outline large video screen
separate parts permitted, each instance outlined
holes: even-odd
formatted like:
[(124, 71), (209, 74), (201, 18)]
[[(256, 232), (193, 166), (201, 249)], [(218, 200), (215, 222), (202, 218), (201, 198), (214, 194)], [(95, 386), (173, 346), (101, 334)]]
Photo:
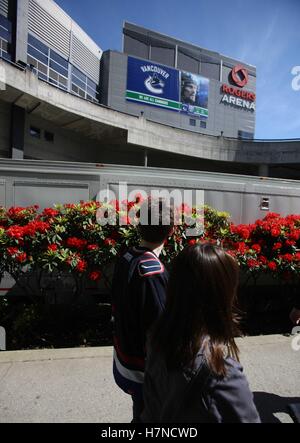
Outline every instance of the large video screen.
[(180, 74), (180, 91), (181, 111), (188, 114), (198, 115), (204, 117), (208, 117), (208, 103), (209, 83), (209, 79), (205, 78), (201, 76), (182, 71)]
[(201, 76), (182, 71), (182, 72), (153, 62), (137, 59), (132, 57), (128, 57), (127, 87), (126, 94), (126, 100), (137, 103), (141, 103), (195, 116), (204, 117), (208, 117), (208, 104), (209, 80)]

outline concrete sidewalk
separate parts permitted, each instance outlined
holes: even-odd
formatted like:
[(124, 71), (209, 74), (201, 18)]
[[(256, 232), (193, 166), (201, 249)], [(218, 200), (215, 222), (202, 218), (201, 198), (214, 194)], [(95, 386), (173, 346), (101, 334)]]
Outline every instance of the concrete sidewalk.
[[(131, 399), (115, 386), (112, 376), (112, 348), (80, 348), (74, 349), (0, 352), (0, 422), (81, 422), (108, 423), (129, 422), (131, 418)], [(237, 340), (241, 351), (241, 361), (255, 396), (255, 400), (263, 420), (267, 422), (293, 422), (286, 411), (286, 405), (290, 402), (300, 402), (300, 351), (293, 350), (291, 346), (292, 338), (278, 335), (271, 336), (249, 337)]]

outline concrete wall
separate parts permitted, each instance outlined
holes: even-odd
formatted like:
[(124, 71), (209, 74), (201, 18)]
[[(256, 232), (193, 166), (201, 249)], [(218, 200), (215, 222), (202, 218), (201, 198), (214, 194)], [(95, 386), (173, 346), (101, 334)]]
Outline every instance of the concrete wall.
[[(114, 51), (109, 51), (104, 53), (102, 73), (104, 77), (101, 87), (103, 91), (103, 103), (108, 106), (114, 109), (134, 115), (140, 116), (142, 111), (145, 118), (149, 120), (194, 132), (213, 135), (220, 135), (223, 131), (223, 135), (229, 137), (237, 137), (239, 130), (251, 133), (255, 132), (255, 113), (252, 111), (222, 103), (221, 83), (214, 79), (210, 79), (208, 106), (209, 115), (207, 120), (207, 125), (206, 129), (200, 127), (200, 119), (194, 117), (152, 106), (142, 104), (138, 104), (126, 101), (125, 96), (127, 85), (127, 65), (128, 55)], [(255, 93), (255, 84), (256, 78), (250, 75), (248, 84), (245, 89)], [(228, 76), (231, 70), (227, 67), (223, 67), (223, 82), (229, 85)], [(191, 126), (190, 119), (196, 120), (196, 126)]]
[[(83, 162), (118, 163), (130, 165), (143, 165), (144, 159), (144, 154), (143, 150), (129, 147), (124, 150), (124, 145), (112, 144), (102, 144), (98, 140), (82, 136), (74, 131), (60, 128), (46, 120), (36, 116), (28, 115), (26, 119), (25, 132), (25, 142), (24, 157), (28, 159), (50, 160)], [(35, 128), (40, 130), (40, 138), (33, 137), (30, 132), (31, 127)], [(46, 131), (52, 133), (54, 137), (53, 142), (46, 141), (45, 134)]]
[(0, 157), (3, 158), (9, 157), (10, 147), (10, 132), (11, 110), (11, 105), (4, 102), (0, 100)]

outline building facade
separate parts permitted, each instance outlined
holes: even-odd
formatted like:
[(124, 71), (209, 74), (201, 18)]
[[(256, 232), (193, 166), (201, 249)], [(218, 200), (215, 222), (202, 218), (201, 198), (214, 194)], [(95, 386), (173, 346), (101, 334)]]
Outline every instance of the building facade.
[(112, 51), (104, 52), (101, 63), (102, 103), (114, 109), (134, 115), (142, 115), (147, 119), (178, 128), (195, 132), (212, 135), (252, 139), (255, 132), (256, 68), (225, 56), (143, 28), (126, 22), (123, 29), (123, 53)]
[(5, 59), (26, 66), (36, 74), (38, 78), (64, 90), (94, 102), (98, 102), (99, 96), (100, 62), (103, 50), (52, 0), (0, 0), (0, 56)]

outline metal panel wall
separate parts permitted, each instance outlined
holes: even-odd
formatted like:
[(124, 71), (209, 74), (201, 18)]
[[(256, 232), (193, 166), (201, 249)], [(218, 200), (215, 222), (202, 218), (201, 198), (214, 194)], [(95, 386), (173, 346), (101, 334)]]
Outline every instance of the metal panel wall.
[(100, 65), (100, 59), (95, 56), (74, 34), (72, 37), (72, 46), (71, 55), (73, 64), (76, 66), (98, 84), (99, 83)]
[(54, 49), (58, 50), (65, 58), (69, 58), (70, 42), (70, 30), (64, 26), (44, 9), (36, 2), (33, 0), (29, 0), (29, 10), (28, 21), (29, 31), (33, 32), (37, 36), (41, 38), (45, 43)]
[(84, 184), (79, 182), (75, 183), (64, 181), (59, 181), (27, 180), (20, 181), (16, 180), (14, 183), (14, 205), (19, 206), (31, 206), (33, 203), (39, 205), (40, 209), (51, 207), (58, 202), (63, 204), (68, 203), (80, 202), (80, 200), (88, 201), (90, 197), (89, 188), (89, 183)]
[(117, 189), (119, 182), (127, 182), (129, 191), (135, 188), (149, 190), (155, 183), (155, 188), (204, 190), (205, 202), (218, 210), (228, 211), (232, 216), (232, 220), (236, 223), (252, 223), (258, 218), (264, 217), (268, 212), (260, 210), (261, 197), (270, 197), (270, 210), (286, 215), (299, 213), (300, 203), (300, 183), (292, 180), (268, 179), (263, 181), (256, 177), (239, 176), (231, 174), (209, 173), (191, 171), (123, 166), (103, 165), (100, 170), (94, 164), (50, 162), (31, 162), (25, 160), (21, 163), (14, 163), (10, 160), (0, 160), (0, 203), (7, 206), (40, 204), (42, 208), (59, 202), (64, 203), (95, 198), (100, 189)]
[(6, 184), (5, 180), (0, 180), (0, 206), (6, 206)]

